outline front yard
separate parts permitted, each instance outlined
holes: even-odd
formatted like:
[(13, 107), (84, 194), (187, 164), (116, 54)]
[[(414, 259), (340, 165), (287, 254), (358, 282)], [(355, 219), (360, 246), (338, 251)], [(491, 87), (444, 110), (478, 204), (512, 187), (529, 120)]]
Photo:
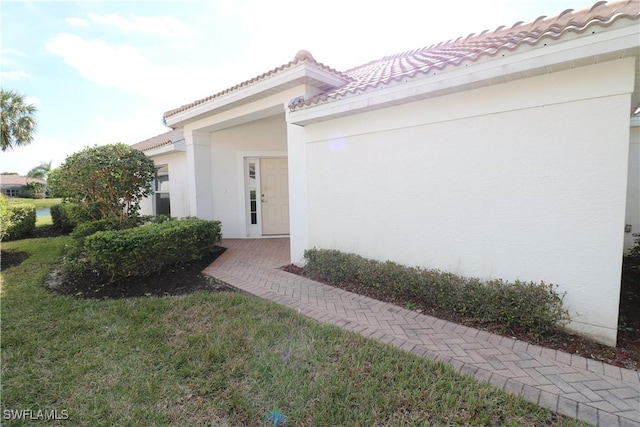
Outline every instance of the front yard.
[[(11, 425), (50, 425), (42, 418), (57, 417), (56, 425), (272, 425), (281, 413), (290, 425), (403, 425), (409, 424), (498, 425), (581, 425), (576, 421), (562, 417), (466, 376), (455, 373), (451, 368), (345, 331), (311, 321), (289, 309), (238, 293), (201, 290), (187, 295), (158, 297), (150, 296), (114, 299), (84, 299), (53, 294), (42, 286), (50, 271), (58, 264), (64, 245), (70, 242), (68, 236), (3, 243), (3, 250), (21, 250), (30, 255), (22, 264), (2, 271), (1, 307), (2, 333), (2, 397), (3, 423), (13, 418)], [(40, 420), (15, 421), (22, 416)]]

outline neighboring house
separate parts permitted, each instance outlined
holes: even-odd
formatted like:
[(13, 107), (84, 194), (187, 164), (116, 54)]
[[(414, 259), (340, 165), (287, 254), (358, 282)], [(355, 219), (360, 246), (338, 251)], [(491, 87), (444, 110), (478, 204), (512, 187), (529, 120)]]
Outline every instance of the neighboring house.
[[(170, 201), (171, 214), (221, 220), (226, 238), (290, 235), (292, 262), (300, 263), (306, 248), (335, 248), (373, 258), (433, 268), (488, 279), (540, 281), (557, 284), (574, 319), (567, 328), (611, 345), (616, 343), (622, 251), (633, 244), (632, 233), (640, 232), (640, 117), (633, 115), (640, 104), (640, 1), (609, 3), (599, 2), (589, 9), (565, 12), (554, 18), (541, 17), (529, 24), (517, 24), (377, 60), (343, 72), (317, 62), (308, 52), (302, 51), (290, 62), (224, 91), (165, 113), (166, 124), (176, 130), (136, 145), (152, 158), (168, 178), (157, 183)], [(146, 204), (147, 213), (153, 213), (153, 203)]]
[[(46, 187), (46, 181), (38, 178), (15, 175), (0, 175), (0, 187), (2, 194), (8, 197), (29, 197), (40, 198), (45, 197)], [(40, 185), (33, 188), (29, 185), (35, 183)]]

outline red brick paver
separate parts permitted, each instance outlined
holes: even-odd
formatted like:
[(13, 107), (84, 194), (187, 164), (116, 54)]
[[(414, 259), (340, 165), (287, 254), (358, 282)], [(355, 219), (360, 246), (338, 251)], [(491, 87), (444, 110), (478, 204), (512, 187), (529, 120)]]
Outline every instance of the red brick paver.
[(608, 426), (640, 426), (640, 372), (616, 367), (562, 352), (544, 348), (459, 325), (326, 285), (278, 269), (290, 262), (288, 238), (268, 239), (224, 239), (221, 244), (228, 250), (203, 272), (218, 280), (241, 291), (288, 306), (313, 319), (347, 329), (395, 346), (418, 355), (446, 362), (461, 372), (490, 383), (545, 408), (595, 425)]

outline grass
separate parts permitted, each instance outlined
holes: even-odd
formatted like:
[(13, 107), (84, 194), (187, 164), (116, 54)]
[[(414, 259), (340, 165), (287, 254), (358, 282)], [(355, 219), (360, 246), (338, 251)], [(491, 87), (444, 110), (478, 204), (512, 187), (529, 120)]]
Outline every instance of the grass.
[(41, 227), (51, 225), (53, 224), (52, 217), (51, 215), (44, 215), (42, 216), (37, 216), (36, 219), (36, 227)]
[[(201, 292), (179, 297), (147, 297), (113, 300), (84, 300), (50, 294), (41, 284), (58, 261), (69, 237), (4, 242), (3, 249), (25, 250), (31, 256), (20, 265), (2, 272), (1, 306), (2, 334), (2, 410), (56, 410), (70, 419), (59, 425), (267, 425), (266, 415), (276, 409), (287, 417), (288, 425), (443, 425), (580, 425), (462, 374), (439, 362), (433, 362), (349, 332), (309, 320), (294, 311), (263, 300), (234, 293)], [(12, 425), (46, 425), (45, 421), (16, 422)]]
[(62, 203), (62, 198), (45, 198), (41, 199), (25, 198), (8, 198), (9, 204), (14, 204), (23, 203), (34, 204), (36, 207), (36, 209), (43, 208), (49, 208), (55, 205)]

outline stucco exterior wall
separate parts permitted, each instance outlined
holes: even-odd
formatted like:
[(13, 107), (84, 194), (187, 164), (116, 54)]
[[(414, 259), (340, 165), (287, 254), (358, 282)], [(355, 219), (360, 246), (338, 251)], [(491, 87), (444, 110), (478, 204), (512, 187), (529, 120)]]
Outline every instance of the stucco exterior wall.
[(247, 237), (244, 177), (244, 157), (286, 157), (287, 141), (286, 125), (283, 113), (272, 117), (217, 131), (211, 133), (211, 164), (213, 188), (213, 218), (222, 221), (224, 236), (230, 238), (240, 238)]
[[(150, 156), (156, 165), (168, 165), (169, 177), (171, 216), (180, 218), (190, 216), (189, 209), (188, 189), (187, 180), (188, 178), (186, 164), (186, 156), (184, 152), (176, 152), (163, 155)], [(154, 215), (153, 204), (153, 196), (144, 199), (141, 203), (141, 215)]]
[[(381, 260), (387, 259), (486, 279), (529, 280), (558, 284), (574, 319), (568, 328), (614, 345), (617, 323), (628, 161), (630, 94), (633, 88), (633, 60), (620, 60), (440, 97), (306, 126), (302, 138), (306, 142), (305, 159), (289, 159), (305, 161), (308, 186), (308, 247), (334, 248)], [(301, 253), (292, 253), (292, 261), (300, 260)]]
[(630, 128), (630, 135), (628, 173), (627, 194), (627, 199), (625, 223), (631, 225), (631, 231), (625, 234), (625, 249), (629, 249), (635, 245), (635, 241), (640, 238), (633, 235), (640, 234), (640, 122), (636, 125)]

